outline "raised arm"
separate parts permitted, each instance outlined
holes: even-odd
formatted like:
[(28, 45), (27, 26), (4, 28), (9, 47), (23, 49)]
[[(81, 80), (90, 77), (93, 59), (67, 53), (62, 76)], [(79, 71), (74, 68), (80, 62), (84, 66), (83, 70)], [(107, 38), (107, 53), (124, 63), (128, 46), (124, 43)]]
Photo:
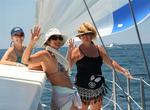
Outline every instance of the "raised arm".
[(134, 79), (133, 78), (129, 73), (128, 70), (127, 70), (121, 66), (114, 60), (111, 59), (106, 53), (106, 52), (103, 47), (99, 46), (98, 47), (99, 51), (102, 58), (105, 64), (106, 64), (111, 68), (113, 68), (113, 66), (116, 71), (121, 73), (126, 77), (130, 79)]
[(75, 43), (74, 45), (74, 40), (73, 39), (69, 39), (67, 42), (68, 47), (67, 54), (67, 59), (69, 63), (70, 67), (71, 69), (76, 62), (77, 50)]
[(22, 58), (22, 62), (25, 64), (39, 63), (39, 61), (41, 57), (39, 57), (42, 53), (41, 52), (37, 52), (37, 53), (31, 56), (31, 53), (34, 46), (40, 37), (40, 27), (36, 26), (35, 26), (33, 31), (31, 28), (31, 39), (29, 44), (25, 50), (23, 55)]

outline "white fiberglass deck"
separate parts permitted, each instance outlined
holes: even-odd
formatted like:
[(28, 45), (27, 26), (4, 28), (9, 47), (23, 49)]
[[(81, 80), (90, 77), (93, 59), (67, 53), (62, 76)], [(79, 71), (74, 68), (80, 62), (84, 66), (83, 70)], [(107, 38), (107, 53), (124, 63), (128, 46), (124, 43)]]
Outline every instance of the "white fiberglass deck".
[(0, 65), (0, 110), (37, 110), (38, 105), (40, 100), (41, 94), (43, 90), (45, 84), (46, 78), (44, 72), (40, 71), (31, 71), (29, 70), (25, 67), (20, 67), (4, 65)]

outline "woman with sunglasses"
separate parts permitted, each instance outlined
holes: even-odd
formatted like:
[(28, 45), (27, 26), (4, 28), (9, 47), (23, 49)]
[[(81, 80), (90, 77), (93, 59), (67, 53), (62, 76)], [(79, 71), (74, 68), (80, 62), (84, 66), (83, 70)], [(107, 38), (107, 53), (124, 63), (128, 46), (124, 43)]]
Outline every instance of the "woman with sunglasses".
[(22, 64), (21, 63), (23, 52), (25, 48), (25, 46), (23, 46), (24, 36), (24, 32), (22, 28), (18, 27), (14, 27), (11, 31), (11, 38), (12, 42), (11, 43), (11, 47), (7, 49), (7, 50), (1, 60), (3, 64), (5, 64), (17, 66), (25, 66)]
[(96, 31), (95, 27), (91, 24), (87, 22), (80, 25), (82, 26), (79, 27), (77, 36), (81, 41), (82, 42), (79, 47), (76, 47), (73, 40), (69, 40), (68, 43), (69, 47), (68, 52), (68, 58), (71, 68), (76, 62), (77, 70), (76, 79), (75, 84), (77, 88), (81, 98), (82, 102), (82, 110), (87, 110), (90, 105), (91, 110), (101, 110), (102, 102), (102, 100), (103, 94), (104, 96), (107, 91), (107, 87), (105, 83), (105, 79), (103, 76), (101, 68), (103, 63), (103, 62), (109, 66), (110, 68), (114, 67), (115, 69), (116, 70), (124, 75), (128, 78), (132, 79), (133, 77), (129, 74), (127, 70), (122, 67), (115, 61), (108, 57), (103, 47), (99, 45), (95, 45), (92, 40), (96, 38)]
[[(58, 29), (54, 28), (49, 29), (47, 33), (45, 35), (45, 39), (43, 42), (42, 47), (45, 47), (45, 50), (43, 50), (39, 51), (34, 54), (31, 55), (32, 48), (33, 48), (37, 41), (40, 37), (40, 28), (36, 26), (32, 32), (31, 30), (31, 39), (29, 44), (25, 50), (22, 59), (23, 63), (29, 65), (29, 69), (36, 69), (40, 70), (40, 69), (45, 72), (48, 79), (51, 82), (52, 86), (52, 110), (78, 110), (78, 108), (81, 108), (81, 101), (77, 91), (74, 87), (70, 79), (68, 72), (68, 68), (66, 67), (67, 63), (65, 64), (60, 61), (61, 56), (58, 52), (58, 50), (61, 46), (62, 47), (66, 40), (65, 39), (65, 35), (62, 34)], [(63, 60), (61, 61), (65, 62), (68, 60)]]

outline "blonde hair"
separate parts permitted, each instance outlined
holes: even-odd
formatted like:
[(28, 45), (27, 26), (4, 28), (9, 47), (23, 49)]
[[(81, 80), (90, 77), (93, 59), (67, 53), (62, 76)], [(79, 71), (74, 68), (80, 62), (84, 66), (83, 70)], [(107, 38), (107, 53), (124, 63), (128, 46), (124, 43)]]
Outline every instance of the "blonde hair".
[(94, 26), (90, 23), (88, 22), (84, 22), (84, 23), (80, 25), (79, 29), (77, 30), (79, 34), (83, 33), (81, 34), (88, 33), (92, 33), (93, 35), (93, 39), (96, 38), (96, 30)]

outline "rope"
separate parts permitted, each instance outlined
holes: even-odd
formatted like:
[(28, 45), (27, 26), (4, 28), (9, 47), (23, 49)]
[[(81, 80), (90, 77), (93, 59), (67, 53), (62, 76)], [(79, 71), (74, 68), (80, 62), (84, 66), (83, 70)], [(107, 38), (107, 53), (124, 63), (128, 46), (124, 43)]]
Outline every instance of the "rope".
[(104, 96), (104, 98), (108, 100), (108, 103), (104, 105), (106, 106), (103, 106), (103, 110), (104, 109), (108, 106), (112, 99), (113, 93), (112, 93), (110, 98)]
[(150, 83), (149, 85), (145, 80), (142, 79), (142, 80), (146, 85), (150, 87)]
[[(113, 102), (115, 101), (106, 97), (103, 97), (108, 100), (109, 100), (110, 103), (110, 101), (116, 104), (119, 109), (122, 110), (118, 103)], [(104, 109), (104, 108), (103, 107), (103, 109)]]

